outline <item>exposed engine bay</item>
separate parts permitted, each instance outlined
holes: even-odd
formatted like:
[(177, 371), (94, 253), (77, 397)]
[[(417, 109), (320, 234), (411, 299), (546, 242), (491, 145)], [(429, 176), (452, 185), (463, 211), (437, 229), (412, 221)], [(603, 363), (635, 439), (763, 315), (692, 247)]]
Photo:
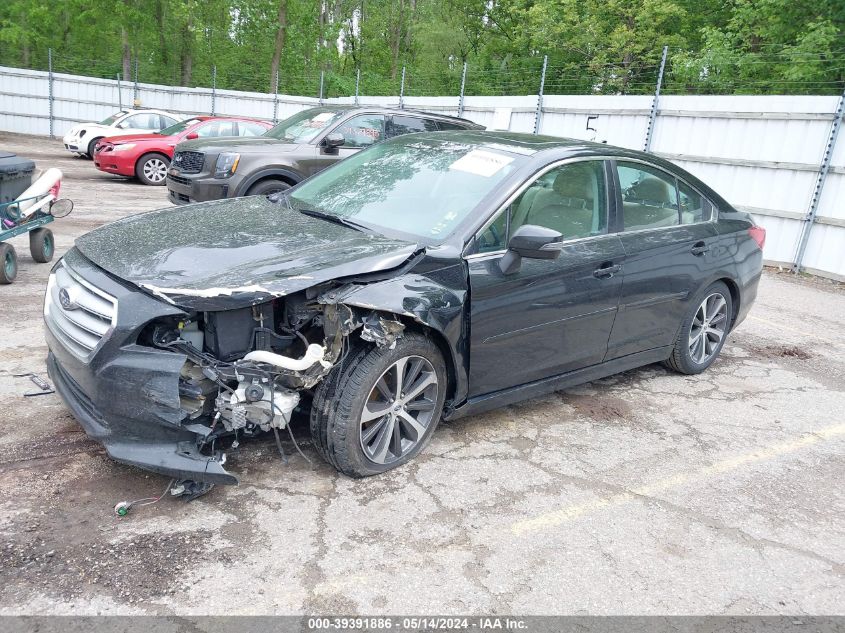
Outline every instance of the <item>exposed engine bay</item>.
[(300, 404), (300, 395), (318, 384), (349, 351), (349, 336), (358, 329), (361, 338), (381, 346), (390, 346), (402, 335), (405, 325), (397, 317), (322, 300), (318, 288), (308, 290), (261, 304), (227, 311), (190, 313), (188, 318), (159, 320), (148, 326), (139, 338), (139, 342), (184, 354), (186, 358), (179, 379), (180, 405), (185, 414), (183, 426), (197, 435), (199, 447), (204, 454), (216, 455), (222, 461), (226, 458), (219, 451), (221, 439), (228, 438), (234, 441), (264, 432), (288, 428), (294, 411)]

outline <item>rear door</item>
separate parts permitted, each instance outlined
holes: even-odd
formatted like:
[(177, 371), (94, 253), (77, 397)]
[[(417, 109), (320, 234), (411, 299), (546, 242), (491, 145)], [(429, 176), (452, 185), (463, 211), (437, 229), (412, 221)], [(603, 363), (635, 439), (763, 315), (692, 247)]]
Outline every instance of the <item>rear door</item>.
[[(476, 239), (476, 253), (467, 257), (470, 286), (470, 396), (481, 395), (600, 363), (605, 356), (622, 286), (622, 266), (625, 255), (619, 236), (608, 232), (608, 180), (603, 160), (591, 160), (564, 164), (538, 176), (517, 198), (482, 229)], [(504, 274), (499, 266), (510, 234), (524, 224), (545, 226), (563, 234), (565, 241), (557, 260), (522, 259), (521, 267), (516, 273)]]
[(609, 341), (607, 358), (611, 359), (672, 344), (687, 309), (687, 303), (698, 290), (714, 266), (713, 249), (718, 236), (711, 219), (712, 207), (706, 199), (667, 171), (643, 162), (619, 161), (612, 164), (620, 212), (619, 237), (626, 253), (625, 274), (618, 314)]

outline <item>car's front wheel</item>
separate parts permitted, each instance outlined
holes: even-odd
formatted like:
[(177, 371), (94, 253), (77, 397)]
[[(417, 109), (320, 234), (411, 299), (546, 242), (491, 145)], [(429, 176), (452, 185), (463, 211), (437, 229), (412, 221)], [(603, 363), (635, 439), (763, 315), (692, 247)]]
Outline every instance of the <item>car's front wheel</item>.
[(138, 178), (144, 185), (160, 186), (165, 184), (168, 169), (171, 161), (165, 156), (160, 154), (149, 154), (144, 156), (137, 162), (135, 170)]
[(667, 366), (681, 373), (688, 374), (696, 374), (705, 370), (714, 362), (721, 350), (728, 334), (733, 313), (732, 298), (727, 286), (722, 282), (716, 282), (708, 287), (691, 303), (691, 307), (682, 325), (671, 356), (666, 362)]
[(276, 179), (266, 179), (255, 184), (248, 190), (247, 195), (269, 195), (290, 189), (291, 185), (284, 181)]
[(415, 333), (408, 333), (398, 339), (393, 349), (370, 346), (349, 354), (316, 389), (311, 413), (311, 433), (319, 452), (340, 471), (350, 476), (361, 477), (379, 474), (408, 462), (424, 448), (440, 420), (446, 392), (447, 375), (444, 360), (437, 346), (425, 336)]
[(95, 153), (96, 145), (104, 137), (96, 137), (91, 140), (88, 145), (87, 150), (87, 157), (93, 160)]

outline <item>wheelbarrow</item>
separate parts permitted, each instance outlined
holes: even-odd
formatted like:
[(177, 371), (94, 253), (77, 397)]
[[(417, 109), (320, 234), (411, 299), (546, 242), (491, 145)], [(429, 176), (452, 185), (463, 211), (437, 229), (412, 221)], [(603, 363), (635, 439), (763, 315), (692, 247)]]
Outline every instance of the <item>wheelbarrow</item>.
[[(40, 263), (48, 262), (54, 257), (55, 245), (52, 231), (44, 226), (57, 219), (66, 216), (73, 210), (73, 202), (68, 199), (57, 199), (61, 173), (56, 170), (49, 170), (16, 200), (0, 204), (0, 284), (10, 284), (16, 279), (18, 267), (17, 255), (13, 246), (5, 241), (28, 232), (32, 259)], [(58, 172), (58, 179), (55, 174), (49, 172)]]

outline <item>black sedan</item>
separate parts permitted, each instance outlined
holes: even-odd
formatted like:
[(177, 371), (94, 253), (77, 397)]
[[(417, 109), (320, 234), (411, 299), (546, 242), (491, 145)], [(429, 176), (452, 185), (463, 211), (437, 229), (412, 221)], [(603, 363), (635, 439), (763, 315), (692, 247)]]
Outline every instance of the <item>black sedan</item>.
[(309, 415), (314, 444), (329, 463), (350, 476), (374, 475), (405, 463), (424, 448), (441, 419), (453, 419), (658, 361), (686, 375), (701, 372), (715, 361), (730, 331), (744, 319), (754, 301), (761, 272), (764, 231), (694, 176), (653, 155), (581, 141), (495, 132), (411, 134), (374, 146), (276, 196), (209, 202), (130, 217), (89, 233), (57, 264), (49, 281), (45, 306), (50, 373), (67, 405), (91, 436), (102, 442), (114, 459), (182, 479), (209, 483), (238, 481), (223, 468), (227, 448), (235, 441), (264, 432), (287, 430), (296, 411)]

